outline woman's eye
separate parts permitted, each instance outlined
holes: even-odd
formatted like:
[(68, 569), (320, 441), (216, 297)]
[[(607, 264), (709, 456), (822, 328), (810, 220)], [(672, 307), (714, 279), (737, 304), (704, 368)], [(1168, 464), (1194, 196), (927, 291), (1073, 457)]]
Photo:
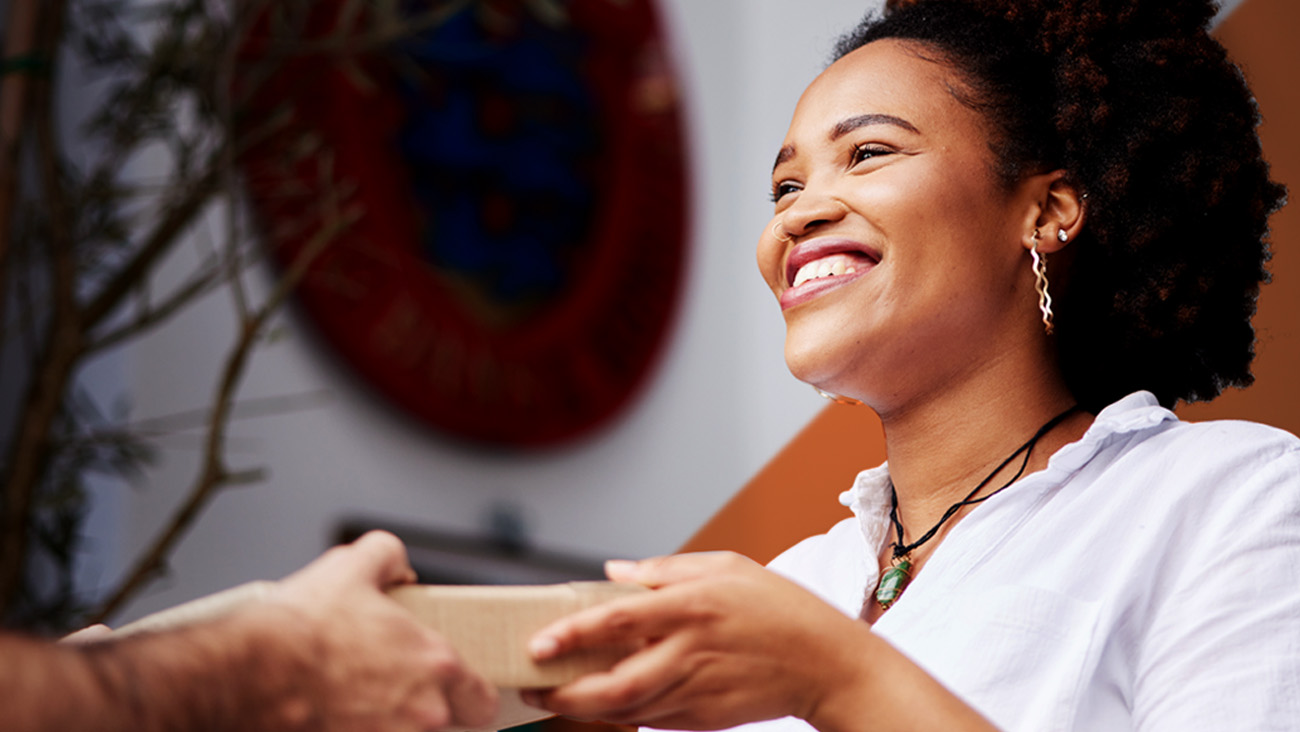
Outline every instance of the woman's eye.
[(892, 154), (892, 150), (883, 146), (871, 144), (854, 146), (852, 160), (852, 164), (855, 165), (869, 159)]
[(783, 197), (791, 193), (797, 192), (801, 188), (798, 184), (788, 181), (774, 182), (771, 193), (771, 199), (773, 203), (780, 201)]

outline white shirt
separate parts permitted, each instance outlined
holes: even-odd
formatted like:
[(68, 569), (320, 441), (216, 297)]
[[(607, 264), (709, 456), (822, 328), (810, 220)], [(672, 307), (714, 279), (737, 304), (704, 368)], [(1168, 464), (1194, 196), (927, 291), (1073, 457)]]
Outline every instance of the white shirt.
[[(1031, 731), (1300, 730), (1300, 441), (1286, 432), (1246, 422), (1182, 423), (1148, 393), (1138, 392), (1105, 409), (1082, 438), (1053, 454), (1047, 466), (979, 505), (951, 530), (901, 597), (872, 629), (1002, 729)], [(825, 534), (805, 540), (772, 561), (771, 568), (797, 581), (854, 618), (878, 581), (877, 559), (886, 539), (890, 501), (887, 465), (863, 472), (841, 499), (855, 513)], [(788, 718), (744, 726), (747, 732), (807, 732), (807, 724)]]

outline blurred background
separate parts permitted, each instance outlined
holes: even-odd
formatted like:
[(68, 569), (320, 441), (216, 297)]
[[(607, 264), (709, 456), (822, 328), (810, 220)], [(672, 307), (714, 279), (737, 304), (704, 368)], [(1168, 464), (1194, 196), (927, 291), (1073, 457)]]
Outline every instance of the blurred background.
[[(761, 559), (841, 514), (834, 495), (881, 456), (878, 429), (862, 411), (831, 407), (784, 369), (780, 312), (753, 266), (753, 246), (769, 217), (768, 173), (799, 93), (825, 64), (835, 39), (879, 3), (851, 0), (546, 0), (265, 2), (226, 0), (0, 0), (5, 43), (0, 270), (4, 277), (0, 439), (5, 451), (0, 595), (6, 624), (56, 631), (102, 614), (115, 624), (245, 581), (284, 576), (335, 543), (377, 526), (399, 532), (427, 582), (545, 582), (598, 575), (601, 560), (723, 546)], [(1186, 411), (1193, 418), (1236, 416), (1300, 430), (1297, 233), (1292, 210), (1275, 219), (1275, 280), (1262, 298), (1257, 386)], [(1220, 32), (1256, 86), (1267, 121), (1262, 132), (1279, 180), (1297, 181), (1300, 99), (1287, 78), (1300, 66), (1290, 37), (1300, 26), (1290, 0), (1248, 0), (1225, 4)]]

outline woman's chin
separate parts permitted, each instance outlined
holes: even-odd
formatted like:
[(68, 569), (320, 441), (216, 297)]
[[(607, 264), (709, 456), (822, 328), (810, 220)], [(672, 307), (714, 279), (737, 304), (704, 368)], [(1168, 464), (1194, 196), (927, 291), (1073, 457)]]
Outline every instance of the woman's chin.
[[(811, 364), (787, 357), (787, 365), (792, 375), (797, 379), (820, 391), (841, 396), (851, 396), (843, 393), (844, 390), (855, 391), (850, 387), (841, 384), (842, 379), (835, 378), (833, 374), (815, 364)], [(855, 394), (852, 398), (856, 398)]]

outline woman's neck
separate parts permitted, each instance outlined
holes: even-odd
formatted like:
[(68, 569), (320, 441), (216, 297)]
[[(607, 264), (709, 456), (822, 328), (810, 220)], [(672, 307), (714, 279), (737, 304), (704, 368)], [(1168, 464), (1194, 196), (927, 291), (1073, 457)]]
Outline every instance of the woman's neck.
[[(899, 501), (899, 513), (911, 542), (935, 524), (951, 505), (963, 499), (1002, 462), (1054, 417), (1070, 408), (1075, 402), (1061, 379), (1042, 379), (1042, 371), (1016, 378), (1011, 374), (947, 385), (941, 395), (914, 400), (906, 408), (882, 412), (890, 472)], [(1029, 454), (1025, 474), (1041, 469), (1058, 448), (1079, 438), (1092, 422), (1091, 415), (1077, 411), (1041, 437)], [(1022, 463), (1023, 454), (993, 475), (980, 494), (990, 493), (1012, 478)]]

